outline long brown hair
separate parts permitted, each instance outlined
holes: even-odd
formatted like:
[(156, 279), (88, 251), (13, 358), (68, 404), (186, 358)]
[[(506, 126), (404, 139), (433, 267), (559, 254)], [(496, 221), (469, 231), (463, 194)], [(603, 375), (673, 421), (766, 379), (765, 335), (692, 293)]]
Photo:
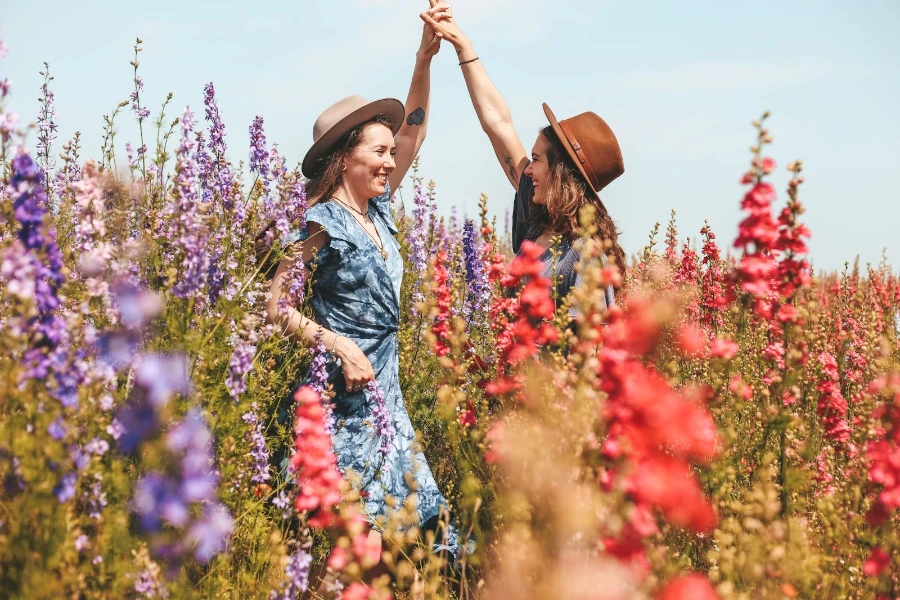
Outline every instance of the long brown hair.
[(328, 200), (342, 183), (343, 171), (343, 159), (352, 153), (359, 145), (362, 139), (362, 135), (366, 128), (373, 124), (380, 124), (392, 129), (393, 122), (386, 116), (379, 115), (374, 118), (353, 128), (338, 140), (326, 155), (321, 158), (316, 164), (316, 174), (306, 182), (307, 205), (311, 207), (318, 203)]
[(594, 207), (595, 217), (596, 236), (611, 243), (610, 255), (624, 275), (625, 269), (625, 255), (618, 242), (619, 233), (612, 219), (596, 194), (572, 161), (552, 127), (547, 126), (539, 132), (548, 142), (547, 160), (550, 173), (549, 181), (546, 185), (545, 205), (532, 205), (532, 220), (535, 224), (547, 228), (572, 240), (578, 235), (580, 210), (585, 206), (590, 205)]

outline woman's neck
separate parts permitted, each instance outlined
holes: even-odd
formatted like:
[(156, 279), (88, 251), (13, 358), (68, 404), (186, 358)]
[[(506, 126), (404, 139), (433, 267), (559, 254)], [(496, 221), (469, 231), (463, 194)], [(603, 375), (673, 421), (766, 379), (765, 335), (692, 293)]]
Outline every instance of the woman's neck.
[(331, 196), (342, 202), (357, 209), (362, 213), (367, 213), (369, 206), (368, 197), (355, 193), (346, 183), (342, 183)]

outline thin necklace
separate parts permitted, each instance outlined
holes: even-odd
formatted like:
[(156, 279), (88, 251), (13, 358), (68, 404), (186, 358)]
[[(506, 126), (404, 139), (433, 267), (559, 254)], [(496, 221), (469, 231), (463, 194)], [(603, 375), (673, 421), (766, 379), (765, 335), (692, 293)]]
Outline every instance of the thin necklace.
[(343, 201), (336, 197), (332, 197), (336, 200), (342, 205), (360, 215), (367, 221), (371, 223), (371, 219), (369, 216), (369, 211), (367, 208), (366, 212), (362, 212), (356, 208), (351, 205), (347, 204)]
[[(384, 261), (388, 259), (388, 254), (380, 240), (375, 238), (363, 225), (362, 229), (371, 240), (379, 251)], [(346, 204), (341, 200), (335, 197), (333, 197), (340, 205), (355, 212), (360, 215), (366, 220), (375, 226), (368, 214), (368, 210), (364, 213), (353, 207)], [(380, 235), (378, 232), (377, 227), (375, 227), (376, 234)]]

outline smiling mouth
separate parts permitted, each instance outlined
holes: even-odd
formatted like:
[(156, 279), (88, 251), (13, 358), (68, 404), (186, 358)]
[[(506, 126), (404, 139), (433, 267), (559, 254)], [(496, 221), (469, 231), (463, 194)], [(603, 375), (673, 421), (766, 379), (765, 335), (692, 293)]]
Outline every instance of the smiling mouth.
[(377, 174), (375, 178), (380, 182), (386, 184), (388, 179), (388, 175), (386, 174)]

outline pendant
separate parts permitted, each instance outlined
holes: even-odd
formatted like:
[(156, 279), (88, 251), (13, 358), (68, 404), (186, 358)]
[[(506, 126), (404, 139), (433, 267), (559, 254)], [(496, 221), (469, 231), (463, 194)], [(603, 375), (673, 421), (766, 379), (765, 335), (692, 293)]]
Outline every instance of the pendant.
[(388, 254), (386, 250), (382, 249), (380, 252), (384, 260), (387, 260), (388, 256)]

